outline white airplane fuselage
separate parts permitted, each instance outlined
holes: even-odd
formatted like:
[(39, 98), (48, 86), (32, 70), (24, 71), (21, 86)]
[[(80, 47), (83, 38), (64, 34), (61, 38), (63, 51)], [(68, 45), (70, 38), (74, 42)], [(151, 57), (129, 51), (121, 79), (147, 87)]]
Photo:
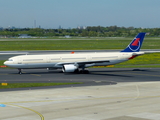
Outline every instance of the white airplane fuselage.
[[(78, 63), (85, 63), (85, 67), (96, 66), (102, 66), (111, 65), (126, 61), (130, 59), (133, 55), (133, 53), (117, 52), (107, 52), (105, 53), (92, 53), (74, 54), (59, 54), (37, 55), (22, 55), (9, 58), (9, 60), (3, 63), (6, 65), (10, 67), (17, 68), (25, 69), (30, 68), (60, 68), (65, 64), (71, 64), (75, 63), (76, 64), (78, 60)], [(140, 53), (139, 51), (138, 53)], [(64, 64), (61, 64), (62, 63)]]

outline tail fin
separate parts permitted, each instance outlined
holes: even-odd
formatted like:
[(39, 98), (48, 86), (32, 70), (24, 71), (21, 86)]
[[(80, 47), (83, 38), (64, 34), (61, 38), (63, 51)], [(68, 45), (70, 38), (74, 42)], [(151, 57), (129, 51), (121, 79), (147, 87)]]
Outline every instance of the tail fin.
[(120, 52), (139, 52), (140, 49), (142, 45), (143, 41), (144, 38), (146, 33), (139, 33), (132, 41), (127, 47), (127, 48)]

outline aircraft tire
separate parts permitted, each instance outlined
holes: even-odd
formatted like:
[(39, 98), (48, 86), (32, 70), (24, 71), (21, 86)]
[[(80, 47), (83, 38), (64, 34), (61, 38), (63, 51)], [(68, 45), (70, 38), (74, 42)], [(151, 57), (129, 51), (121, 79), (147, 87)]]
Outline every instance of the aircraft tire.
[(89, 74), (89, 71), (87, 70), (81, 70), (80, 73), (83, 74)]

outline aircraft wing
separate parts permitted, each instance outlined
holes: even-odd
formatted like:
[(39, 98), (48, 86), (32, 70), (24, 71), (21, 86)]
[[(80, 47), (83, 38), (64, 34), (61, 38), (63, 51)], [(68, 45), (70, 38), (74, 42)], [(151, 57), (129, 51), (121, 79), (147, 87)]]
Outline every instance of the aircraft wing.
[(63, 62), (55, 64), (55, 66), (60, 66), (68, 64), (77, 64), (81, 66), (82, 65), (88, 64), (97, 63), (110, 62), (109, 60), (104, 60), (106, 61), (102, 60), (104, 61), (89, 61), (75, 62)]

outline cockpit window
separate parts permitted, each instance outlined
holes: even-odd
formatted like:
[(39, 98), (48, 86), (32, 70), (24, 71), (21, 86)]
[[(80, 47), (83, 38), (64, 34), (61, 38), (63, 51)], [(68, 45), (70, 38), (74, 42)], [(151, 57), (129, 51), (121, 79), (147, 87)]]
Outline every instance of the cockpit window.
[(13, 61), (13, 59), (8, 59), (8, 61)]

